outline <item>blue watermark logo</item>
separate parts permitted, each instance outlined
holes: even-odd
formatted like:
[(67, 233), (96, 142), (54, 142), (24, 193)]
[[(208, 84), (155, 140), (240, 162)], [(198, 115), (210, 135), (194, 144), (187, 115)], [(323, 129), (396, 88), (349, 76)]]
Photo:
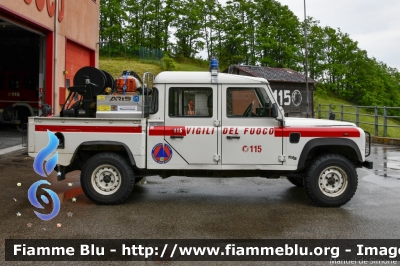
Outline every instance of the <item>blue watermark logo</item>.
[[(59, 144), (59, 140), (51, 131), (47, 130), (49, 138), (49, 144), (40, 151), (35, 158), (33, 165), (34, 171), (41, 176), (47, 178), (51, 173), (57, 164), (58, 162), (58, 151), (51, 157), (46, 161), (46, 158), (50, 156), (57, 148)], [(49, 214), (44, 214), (34, 211), (35, 214), (41, 219), (46, 221), (51, 219), (58, 215), (60, 208), (60, 201), (56, 193), (50, 189), (42, 188), (50, 197), (53, 203), (53, 211)], [(35, 207), (41, 209), (45, 209), (42, 205), (38, 200), (36, 196), (37, 190), (40, 185), (50, 185), (52, 184), (45, 180), (40, 180), (31, 185), (28, 191), (28, 198), (31, 204)], [(49, 204), (49, 200), (47, 196), (41, 194), (41, 199), (45, 204)]]

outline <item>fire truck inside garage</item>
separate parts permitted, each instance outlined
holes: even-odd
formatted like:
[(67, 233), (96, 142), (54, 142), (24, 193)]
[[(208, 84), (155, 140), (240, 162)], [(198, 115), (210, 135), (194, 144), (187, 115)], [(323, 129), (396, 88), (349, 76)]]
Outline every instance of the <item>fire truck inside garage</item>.
[(29, 116), (38, 115), (39, 95), (39, 81), (45, 77), (39, 73), (43, 73), (43, 65), (45, 61), (43, 49), (44, 45), (43, 36), (33, 30), (23, 28), (15, 24), (0, 17), (0, 123), (15, 124), (19, 126), (27, 122)]

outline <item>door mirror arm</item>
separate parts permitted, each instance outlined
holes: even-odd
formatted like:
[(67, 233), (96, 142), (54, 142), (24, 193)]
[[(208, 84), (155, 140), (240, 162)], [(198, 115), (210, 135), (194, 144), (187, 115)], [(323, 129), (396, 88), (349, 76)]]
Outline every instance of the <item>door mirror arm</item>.
[(278, 118), (279, 116), (278, 106), (277, 103), (273, 103), (272, 106), (272, 117), (274, 117), (279, 123), (280, 121), (280, 126), (283, 127), (285, 126), (285, 122), (283, 118)]

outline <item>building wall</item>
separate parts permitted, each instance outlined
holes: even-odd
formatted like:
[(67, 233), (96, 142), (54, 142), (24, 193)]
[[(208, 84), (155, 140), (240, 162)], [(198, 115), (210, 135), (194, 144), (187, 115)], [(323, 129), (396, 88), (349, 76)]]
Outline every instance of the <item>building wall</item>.
[[(62, 38), (67, 38), (96, 51), (99, 37), (100, 0), (58, 0), (60, 15), (63, 14), (63, 19), (59, 15), (58, 30), (58, 35)], [(0, 2), (0, 7), (15, 13), (15, 18), (17, 22), (20, 20), (17, 16), (24, 18), (28, 21), (53, 31), (55, 27), (55, 15), (50, 16), (47, 6), (47, 3), (54, 4), (56, 0), (6, 0)], [(44, 10), (38, 11), (37, 2), (44, 2)], [(29, 24), (29, 22), (24, 22), (24, 24)]]
[[(47, 11), (46, 2), (43, 11), (39, 11), (36, 4), (36, 0), (32, 0), (30, 4), (28, 4), (29, 0), (6, 0), (1, 2), (1, 6), (8, 10), (12, 12), (17, 16), (20, 16), (38, 24), (48, 29), (53, 29), (54, 23), (54, 19), (49, 16)], [(17, 17), (14, 18), (18, 21), (21, 20)]]
[[(307, 93), (306, 84), (302, 83), (284, 82), (275, 82), (271, 81), (270, 84), (272, 90), (277, 101), (283, 108), (286, 116), (293, 117), (307, 117)], [(309, 86), (308, 91), (309, 111), (310, 117), (314, 117), (313, 108), (313, 98), (314, 84), (310, 83)], [(301, 97), (298, 97), (300, 93)]]
[[(270, 85), (275, 97), (278, 102), (283, 108), (286, 116), (293, 117), (307, 117), (307, 91), (305, 83), (283, 82), (269, 81)], [(308, 98), (309, 102), (309, 113), (311, 117), (314, 117), (314, 103), (313, 98), (314, 84), (310, 82), (308, 86), (309, 88)], [(239, 69), (235, 68), (233, 74), (248, 76), (252, 76), (247, 73)], [(299, 101), (298, 92), (294, 93), (297, 89), (301, 96), (301, 101)]]
[[(66, 42), (70, 41), (92, 51), (91, 62), (92, 66), (98, 67), (98, 56), (99, 52), (97, 43), (99, 39), (100, 0), (2, 0), (0, 3), (0, 16), (25, 27), (39, 31), (46, 35), (46, 63), (45, 80), (46, 102), (51, 103), (55, 108), (55, 114), (58, 114), (60, 110), (59, 99), (59, 87), (65, 87), (65, 69), (66, 63), (65, 56)], [(56, 16), (54, 10), (56, 1), (58, 1), (59, 9), (58, 21), (56, 23)], [(56, 53), (52, 54), (50, 45), (54, 45), (56, 39)], [(56, 32), (56, 38), (53, 37)]]

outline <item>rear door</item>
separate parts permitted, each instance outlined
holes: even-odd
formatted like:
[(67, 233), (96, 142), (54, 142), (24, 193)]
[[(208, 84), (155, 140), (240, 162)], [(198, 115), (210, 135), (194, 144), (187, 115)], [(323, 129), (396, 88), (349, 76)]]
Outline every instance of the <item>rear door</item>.
[(268, 95), (266, 89), (260, 85), (222, 85), (222, 105), (221, 112), (222, 128), (221, 132), (222, 154), (222, 165), (274, 165), (283, 164), (279, 160), (279, 155), (282, 155), (282, 137), (275, 136), (275, 132), (279, 129), (278, 121), (272, 117), (272, 108), (271, 101), (272, 95)]
[(216, 165), (219, 163), (218, 150), (218, 128), (217, 85), (194, 85), (192, 84), (188, 85), (181, 84), (177, 85), (167, 85), (166, 90), (166, 99), (167, 111), (165, 114), (165, 142), (171, 147), (167, 147), (168, 154), (170, 148), (176, 154), (169, 164), (194, 165), (200, 164), (205, 165)]

